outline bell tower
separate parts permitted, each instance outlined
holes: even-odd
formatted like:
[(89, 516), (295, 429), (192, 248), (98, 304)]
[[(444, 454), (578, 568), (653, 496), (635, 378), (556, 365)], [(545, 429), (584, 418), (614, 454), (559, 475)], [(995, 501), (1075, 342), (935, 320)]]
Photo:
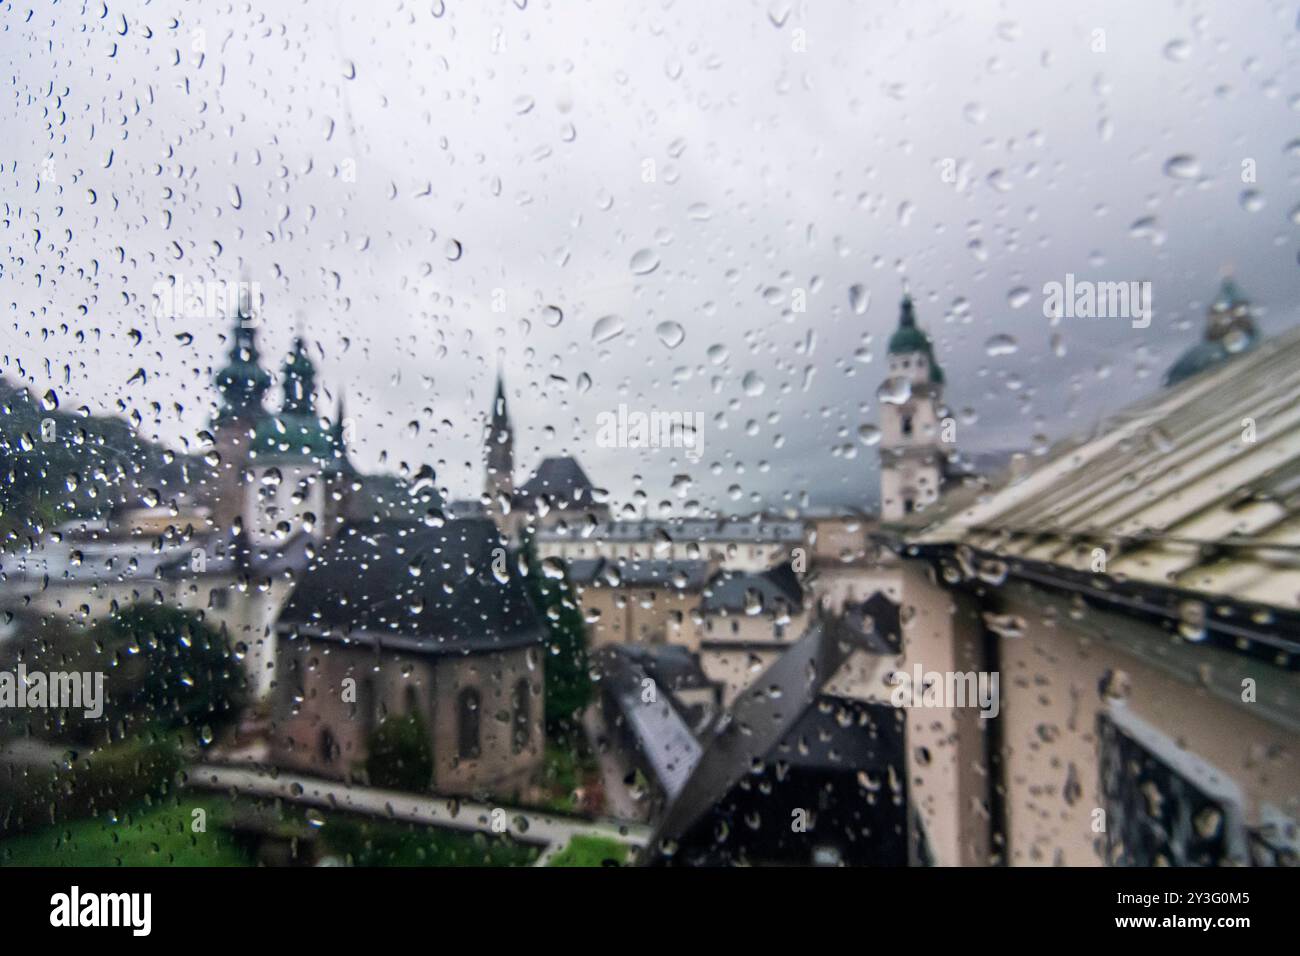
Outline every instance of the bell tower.
[(213, 424), (218, 461), (213, 513), (214, 520), (223, 536), (231, 536), (241, 517), (245, 480), (254, 427), (265, 413), (264, 398), (270, 384), (270, 375), (260, 364), (255, 332), (258, 322), (251, 295), (241, 284), (241, 293), (230, 338), (231, 346), (227, 363), (216, 375), (216, 383), (221, 399)]
[(509, 416), (502, 377), (498, 371), (494, 398), (490, 411), (486, 439), (486, 470), (484, 491), (488, 512), (503, 533), (509, 535), (511, 521), (510, 514), (514, 492), (513, 477), (513, 429)]
[(906, 294), (901, 301), (898, 329), (891, 336), (888, 347), (888, 377), (878, 392), (880, 413), (881, 499), (880, 514), (883, 521), (897, 521), (934, 503), (941, 493), (947, 457), (943, 445), (941, 410), (944, 379), (942, 370), (935, 359), (929, 337), (917, 326), (912, 298)]

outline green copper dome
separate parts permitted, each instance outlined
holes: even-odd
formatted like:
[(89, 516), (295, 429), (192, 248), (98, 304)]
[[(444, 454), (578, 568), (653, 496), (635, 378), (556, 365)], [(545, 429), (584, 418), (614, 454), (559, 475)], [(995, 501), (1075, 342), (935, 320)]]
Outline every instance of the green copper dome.
[(1253, 349), (1258, 341), (1258, 333), (1250, 314), (1250, 303), (1231, 279), (1225, 279), (1219, 292), (1208, 313), (1206, 327), (1202, 340), (1184, 351), (1166, 373), (1164, 383), (1166, 387), (1175, 385), (1227, 361), (1236, 355)]
[(910, 353), (921, 353), (927, 356), (929, 361), (931, 381), (940, 385), (944, 380), (942, 369), (934, 358), (931, 342), (916, 324), (913, 304), (910, 296), (904, 296), (900, 308), (899, 326), (890, 339), (888, 345), (888, 354), (899, 355)]
[(335, 437), (316, 416), (291, 413), (267, 414), (257, 422), (250, 446), (250, 457), (255, 461), (278, 460), (309, 460), (328, 465), (338, 461)]
[(315, 414), (314, 399), (316, 371), (300, 336), (285, 362), (282, 373), (283, 400), (280, 413), (263, 416), (256, 424), (249, 452), (254, 458), (282, 460), (306, 459), (324, 464), (343, 463), (337, 437)]

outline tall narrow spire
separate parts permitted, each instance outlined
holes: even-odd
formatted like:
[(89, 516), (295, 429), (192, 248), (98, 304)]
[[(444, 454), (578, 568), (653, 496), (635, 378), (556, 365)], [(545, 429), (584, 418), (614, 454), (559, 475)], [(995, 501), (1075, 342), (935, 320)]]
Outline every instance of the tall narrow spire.
[(506, 398), (502, 376), (500, 371), (498, 371), (491, 415), (492, 424), (494, 428), (499, 427), (509, 429), (510, 425)]
[(513, 495), (513, 428), (510, 420), (502, 374), (498, 371), (494, 396), (490, 413), (486, 439), (486, 462), (485, 493), (493, 503), (503, 496)]

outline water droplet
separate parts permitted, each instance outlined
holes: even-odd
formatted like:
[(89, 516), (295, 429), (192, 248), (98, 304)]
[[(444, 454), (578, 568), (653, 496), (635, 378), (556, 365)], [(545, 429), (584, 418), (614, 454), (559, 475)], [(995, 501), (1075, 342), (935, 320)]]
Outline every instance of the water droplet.
[(996, 357), (1013, 354), (1018, 351), (1018, 344), (1015, 338), (1007, 334), (996, 334), (988, 339), (985, 343), (986, 354), (991, 357)]
[(680, 324), (674, 321), (665, 321), (658, 324), (656, 328), (656, 333), (662, 343), (670, 349), (677, 348), (685, 339), (685, 330)]
[(910, 378), (902, 376), (895, 376), (886, 379), (877, 389), (877, 399), (883, 403), (899, 405), (906, 403), (912, 396), (912, 384)]
[(854, 313), (858, 315), (862, 315), (866, 313), (870, 305), (871, 297), (870, 291), (864, 286), (860, 284), (853, 284), (849, 290), (849, 299), (851, 307)]
[(631, 272), (638, 275), (646, 275), (655, 271), (660, 263), (657, 253), (650, 249), (641, 249), (632, 256), (630, 263)]
[(624, 323), (621, 317), (612, 314), (601, 317), (593, 326), (592, 335), (593, 341), (599, 344), (609, 341), (621, 335), (624, 330)]
[(1183, 180), (1192, 180), (1198, 178), (1202, 172), (1199, 162), (1194, 156), (1187, 154), (1179, 154), (1167, 159), (1163, 169), (1165, 175), (1171, 178)]

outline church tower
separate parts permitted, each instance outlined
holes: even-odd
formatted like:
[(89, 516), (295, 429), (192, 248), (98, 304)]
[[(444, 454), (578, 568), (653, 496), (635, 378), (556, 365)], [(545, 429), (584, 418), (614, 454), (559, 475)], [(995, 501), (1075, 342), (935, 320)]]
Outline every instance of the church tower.
[(912, 299), (906, 294), (901, 303), (899, 323), (888, 344), (888, 378), (879, 390), (881, 478), (881, 519), (886, 522), (899, 520), (934, 503), (942, 491), (946, 462), (945, 439), (951, 440), (941, 419), (943, 372), (934, 357), (930, 339), (917, 327)]
[(249, 465), (254, 483), (245, 498), (244, 526), (254, 547), (266, 547), (283, 543), (303, 532), (319, 540), (331, 531), (330, 512), (335, 504), (327, 491), (327, 479), (339, 464), (334, 434), (317, 415), (315, 407), (316, 371), (303, 338), (297, 337), (282, 369), (282, 401), (279, 413), (263, 415), (254, 428)]
[(213, 423), (218, 457), (216, 485), (213, 495), (213, 519), (220, 533), (227, 538), (235, 534), (240, 519), (253, 429), (265, 413), (263, 401), (270, 384), (270, 375), (260, 364), (255, 332), (257, 321), (250, 296), (245, 292), (241, 296), (235, 317), (228, 362), (216, 375), (216, 384), (221, 397), (219, 409)]
[(487, 500), (487, 509), (503, 533), (509, 534), (509, 514), (514, 493), (513, 474), (513, 431), (509, 416), (502, 378), (498, 372), (495, 394), (490, 413), (486, 439), (486, 469), (484, 493)]

